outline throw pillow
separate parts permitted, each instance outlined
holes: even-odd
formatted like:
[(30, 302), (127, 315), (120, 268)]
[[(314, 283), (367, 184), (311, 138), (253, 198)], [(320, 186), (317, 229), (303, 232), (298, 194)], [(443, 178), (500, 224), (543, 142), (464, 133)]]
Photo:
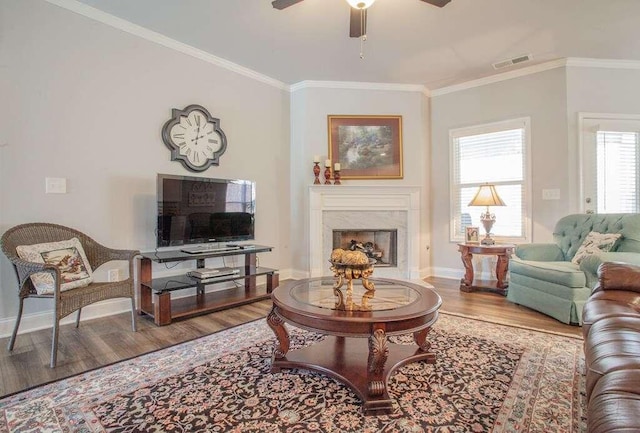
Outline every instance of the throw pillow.
[(600, 252), (607, 252), (612, 250), (615, 243), (622, 235), (618, 233), (606, 233), (590, 232), (585, 238), (572, 260), (572, 263), (579, 264), (587, 256)]
[[(16, 247), (18, 256), (23, 259), (31, 262), (53, 264), (60, 267), (61, 271), (61, 290), (63, 291), (88, 285), (92, 282), (92, 270), (79, 239), (75, 237), (64, 241), (21, 246)], [(32, 275), (31, 279), (39, 295), (53, 294), (54, 290), (54, 281), (53, 277), (50, 273), (40, 272)]]

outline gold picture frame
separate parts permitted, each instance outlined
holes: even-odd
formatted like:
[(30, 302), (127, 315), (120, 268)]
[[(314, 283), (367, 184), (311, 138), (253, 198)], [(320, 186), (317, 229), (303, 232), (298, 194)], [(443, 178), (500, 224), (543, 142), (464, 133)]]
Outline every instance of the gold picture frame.
[(402, 121), (402, 116), (396, 115), (328, 115), (329, 157), (333, 169), (336, 163), (340, 163), (340, 179), (403, 179)]
[(465, 242), (468, 243), (475, 244), (479, 243), (479, 227), (475, 226), (466, 226), (465, 229)]

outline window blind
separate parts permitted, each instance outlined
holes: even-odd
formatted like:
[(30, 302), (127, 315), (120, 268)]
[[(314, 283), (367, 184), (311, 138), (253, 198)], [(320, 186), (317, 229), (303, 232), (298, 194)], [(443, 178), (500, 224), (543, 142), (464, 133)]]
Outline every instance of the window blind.
[(638, 202), (638, 195), (639, 191), (638, 184), (639, 132), (596, 131), (596, 156), (597, 190), (596, 197), (598, 213), (634, 213), (639, 211)]

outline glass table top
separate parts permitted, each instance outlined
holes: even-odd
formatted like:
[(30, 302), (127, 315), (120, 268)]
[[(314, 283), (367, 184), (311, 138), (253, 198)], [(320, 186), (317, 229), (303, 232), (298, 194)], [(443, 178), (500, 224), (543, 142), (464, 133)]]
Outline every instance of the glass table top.
[(375, 290), (370, 291), (364, 288), (361, 280), (353, 280), (353, 291), (348, 290), (348, 284), (346, 280), (339, 290), (342, 294), (335, 294), (333, 287), (336, 280), (332, 277), (324, 277), (319, 279), (303, 280), (291, 287), (290, 294), (296, 301), (317, 307), (335, 310), (358, 311), (376, 311), (391, 310), (411, 304), (419, 299), (421, 295), (419, 291), (414, 288), (404, 284), (400, 281), (370, 279), (375, 285)]

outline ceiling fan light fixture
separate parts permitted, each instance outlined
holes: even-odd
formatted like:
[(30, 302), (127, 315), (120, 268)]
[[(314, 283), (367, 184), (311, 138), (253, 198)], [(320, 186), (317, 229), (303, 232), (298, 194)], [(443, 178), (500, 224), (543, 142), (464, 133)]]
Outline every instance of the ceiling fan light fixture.
[(349, 5), (353, 8), (358, 9), (366, 9), (370, 7), (375, 1), (376, 0), (346, 0)]

